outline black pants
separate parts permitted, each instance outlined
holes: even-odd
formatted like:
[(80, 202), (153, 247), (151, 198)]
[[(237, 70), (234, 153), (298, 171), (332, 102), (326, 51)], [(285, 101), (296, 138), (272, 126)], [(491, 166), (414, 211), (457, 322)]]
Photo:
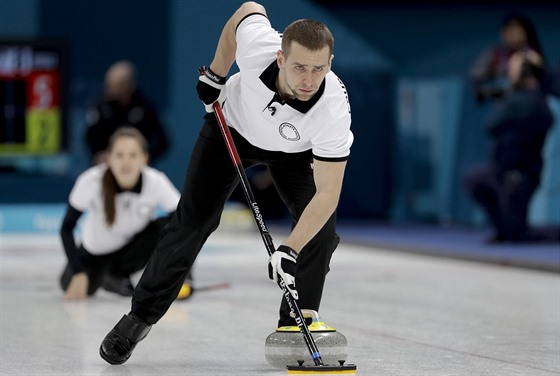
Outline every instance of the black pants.
[(539, 183), (520, 171), (509, 171), (501, 174), (500, 178), (493, 167), (489, 164), (479, 166), (472, 169), (466, 174), (464, 182), (466, 188), (472, 196), (484, 209), (495, 229), (497, 239), (502, 240), (518, 241), (525, 240), (529, 236), (527, 220), (529, 203)]
[[(81, 262), (88, 276), (89, 283), (88, 288), (88, 295), (93, 295), (101, 285), (104, 277), (107, 272), (117, 277), (127, 277), (145, 267), (161, 235), (162, 229), (169, 221), (169, 217), (161, 217), (151, 222), (127, 244), (119, 250), (108, 254), (100, 255), (95, 255), (88, 252), (83, 246), (79, 248)], [(73, 273), (68, 264), (60, 277), (61, 288), (66, 291), (72, 277)]]
[[(148, 324), (154, 324), (163, 316), (177, 295), (183, 281), (208, 237), (217, 228), (225, 204), (239, 180), (224, 143), (219, 127), (212, 114), (208, 114), (193, 151), (177, 211), (163, 231), (162, 237), (135, 290), (132, 302), (132, 312)], [(233, 138), (245, 168), (261, 163), (268, 167), (278, 192), (291, 214), (294, 226), (299, 218), (316, 191), (311, 163), (312, 159), (311, 151), (295, 153), (271, 152), (254, 147), (231, 128)], [(297, 260), (296, 283), (299, 295), (299, 307), (318, 310), (321, 301), (322, 291), (332, 253), (338, 244), (338, 238), (335, 232), (335, 216), (334, 213), (317, 235), (304, 247)], [(280, 325), (292, 324), (287, 305), (283, 302), (280, 309)], [(267, 268), (263, 264), (263, 273)]]

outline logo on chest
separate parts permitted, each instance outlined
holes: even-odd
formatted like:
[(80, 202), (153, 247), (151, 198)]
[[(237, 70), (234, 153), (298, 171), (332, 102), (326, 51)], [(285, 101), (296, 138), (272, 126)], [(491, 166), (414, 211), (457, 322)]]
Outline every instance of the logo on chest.
[(288, 123), (281, 123), (279, 127), (279, 132), (281, 136), (285, 139), (289, 141), (296, 141), (300, 140), (300, 136), (298, 130), (292, 124)]

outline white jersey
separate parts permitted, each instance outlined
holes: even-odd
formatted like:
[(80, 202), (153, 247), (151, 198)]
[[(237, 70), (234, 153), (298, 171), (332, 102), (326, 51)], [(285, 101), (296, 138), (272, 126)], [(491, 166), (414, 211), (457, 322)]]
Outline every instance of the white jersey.
[(129, 243), (134, 236), (145, 228), (151, 220), (155, 218), (157, 208), (161, 209), (168, 213), (175, 211), (179, 200), (180, 195), (178, 191), (164, 173), (150, 167), (145, 167), (142, 171), (142, 180), (139, 192), (125, 191), (115, 194), (115, 221), (111, 227), (107, 225), (103, 206), (102, 177), (108, 167), (104, 164), (92, 167), (81, 174), (74, 185), (69, 197), (69, 202), (71, 206), (78, 210), (86, 213), (81, 232), (83, 246), (92, 254), (104, 254), (111, 253)]
[(353, 136), (350, 130), (351, 118), (346, 88), (340, 80), (332, 71), (328, 73), (317, 94), (310, 101), (300, 101), (296, 99), (284, 100), (277, 95), (275, 83), (279, 69), (276, 62), (277, 52), (281, 46), (281, 35), (271, 27), (269, 20), (263, 14), (254, 14), (247, 17), (239, 23), (236, 32), (237, 49), (236, 54), (236, 62), (240, 70), (226, 82), (227, 98), (224, 104), (224, 114), (229, 125), (236, 130), (251, 144), (264, 150), (292, 153), (311, 150), (315, 158), (322, 160), (344, 160), (348, 157), (353, 140)]

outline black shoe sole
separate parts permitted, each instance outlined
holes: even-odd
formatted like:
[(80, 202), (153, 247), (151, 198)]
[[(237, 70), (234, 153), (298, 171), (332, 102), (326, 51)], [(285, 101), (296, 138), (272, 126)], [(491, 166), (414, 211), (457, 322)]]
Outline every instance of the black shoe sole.
[(107, 362), (112, 365), (120, 365), (126, 362), (130, 357), (130, 355), (126, 358), (123, 360), (115, 360), (111, 358), (108, 357), (103, 351), (101, 347), (100, 346), (99, 352), (100, 356)]

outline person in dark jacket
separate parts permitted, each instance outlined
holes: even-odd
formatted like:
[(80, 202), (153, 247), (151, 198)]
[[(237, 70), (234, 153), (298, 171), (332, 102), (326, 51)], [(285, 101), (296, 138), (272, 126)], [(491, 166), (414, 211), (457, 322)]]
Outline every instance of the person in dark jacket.
[(469, 171), (465, 178), (465, 186), (474, 199), (482, 206), (494, 227), (495, 233), (490, 240), (491, 242), (540, 240), (544, 237), (531, 230), (526, 222), (530, 200), (540, 183), (540, 177), (543, 166), (542, 151), (547, 134), (553, 123), (553, 117), (542, 89), (543, 59), (535, 50), (517, 52), (510, 57), (508, 65), (508, 78), (511, 83), (511, 89), (486, 122), (486, 129), (492, 140), (492, 149), (490, 161)]
[(93, 164), (105, 163), (107, 156), (107, 147), (111, 136), (119, 127), (128, 126), (138, 129), (148, 141), (148, 150), (151, 163), (161, 157), (168, 148), (168, 138), (154, 108), (138, 87), (136, 69), (133, 63), (126, 61), (118, 61), (110, 66), (105, 76), (104, 91), (102, 95), (89, 110), (86, 117), (88, 127), (86, 135), (87, 146), (92, 156)]

